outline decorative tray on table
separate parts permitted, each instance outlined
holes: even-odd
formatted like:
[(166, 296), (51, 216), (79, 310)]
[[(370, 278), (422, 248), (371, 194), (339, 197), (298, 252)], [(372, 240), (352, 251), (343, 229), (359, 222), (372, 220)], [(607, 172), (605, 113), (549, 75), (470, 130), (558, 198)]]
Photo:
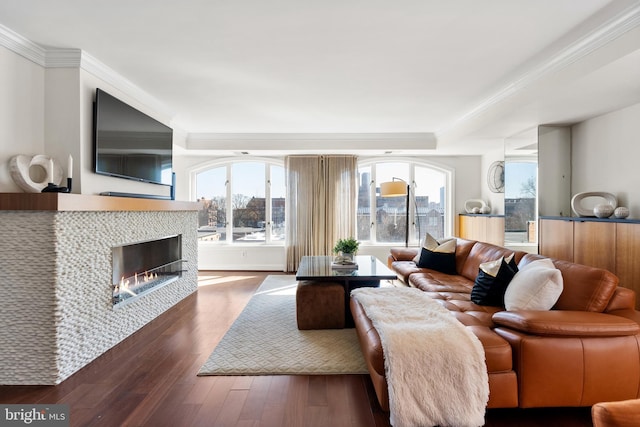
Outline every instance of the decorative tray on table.
[(358, 269), (358, 265), (354, 262), (352, 258), (347, 258), (339, 256), (332, 261), (331, 266), (333, 269), (354, 270)]

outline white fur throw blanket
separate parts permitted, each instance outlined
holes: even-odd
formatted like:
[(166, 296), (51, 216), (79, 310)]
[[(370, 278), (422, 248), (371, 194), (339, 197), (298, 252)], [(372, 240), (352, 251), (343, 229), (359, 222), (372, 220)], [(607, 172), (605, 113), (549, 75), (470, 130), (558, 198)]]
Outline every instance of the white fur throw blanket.
[(398, 427), (435, 426), (480, 426), (484, 424), (485, 410), (489, 395), (488, 377), (483, 348), (478, 338), (461, 323), (447, 310), (420, 290), (413, 288), (359, 288), (352, 291), (352, 296), (361, 304), (380, 336), (385, 358), (385, 370), (389, 391), (391, 425)]

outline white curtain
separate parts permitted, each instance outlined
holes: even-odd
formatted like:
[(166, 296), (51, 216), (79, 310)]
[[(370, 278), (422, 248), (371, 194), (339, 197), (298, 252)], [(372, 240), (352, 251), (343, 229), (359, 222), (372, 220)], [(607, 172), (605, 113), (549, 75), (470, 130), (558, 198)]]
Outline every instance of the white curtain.
[(357, 156), (332, 156), (286, 156), (285, 163), (287, 184), (286, 223), (286, 271), (296, 271), (301, 257), (307, 255), (331, 255), (333, 247), (338, 238), (355, 237), (356, 226)]

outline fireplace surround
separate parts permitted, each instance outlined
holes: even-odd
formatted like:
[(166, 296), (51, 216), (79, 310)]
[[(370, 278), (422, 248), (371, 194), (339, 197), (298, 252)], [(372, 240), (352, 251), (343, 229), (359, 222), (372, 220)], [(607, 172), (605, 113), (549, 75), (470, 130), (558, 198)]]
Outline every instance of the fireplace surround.
[(182, 234), (112, 247), (112, 275), (113, 303), (114, 307), (120, 307), (173, 282), (182, 276), (183, 266), (182, 251)]
[[(6, 297), (0, 303), (0, 366), (0, 385), (49, 385), (58, 384), (197, 290), (197, 203), (53, 193), (30, 194), (0, 193), (0, 257), (3, 261), (0, 288)], [(180, 235), (181, 259), (184, 266), (173, 281), (116, 308), (113, 304), (113, 269), (112, 248), (136, 242), (144, 242)]]

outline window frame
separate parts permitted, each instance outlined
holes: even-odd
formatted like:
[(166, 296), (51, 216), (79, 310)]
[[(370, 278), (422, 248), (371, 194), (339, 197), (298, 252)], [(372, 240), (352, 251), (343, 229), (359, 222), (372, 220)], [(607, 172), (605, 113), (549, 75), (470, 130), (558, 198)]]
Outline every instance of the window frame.
[[(271, 233), (273, 225), (272, 210), (273, 206), (271, 186), (271, 167), (275, 166), (285, 168), (284, 159), (247, 156), (241, 159), (235, 158), (223, 158), (205, 162), (189, 169), (189, 192), (190, 200), (197, 200), (196, 187), (197, 175), (209, 169), (220, 167), (226, 167), (226, 210), (227, 214), (226, 231), (226, 240), (217, 242), (199, 242), (218, 245), (275, 246), (283, 246), (285, 241), (271, 241)], [(231, 184), (232, 176), (231, 168), (234, 163), (246, 163), (248, 162), (260, 162), (265, 164), (265, 241), (260, 243), (243, 243), (233, 241), (233, 225), (232, 188)], [(455, 168), (432, 161), (403, 157), (371, 157), (359, 159), (357, 166), (359, 172), (361, 167), (371, 167), (371, 181), (369, 185), (369, 202), (370, 216), (376, 212), (376, 188), (381, 184), (377, 182), (375, 165), (381, 163), (407, 163), (409, 167), (409, 181), (411, 185), (411, 191), (409, 215), (409, 223), (415, 227), (415, 167), (429, 168), (444, 174), (445, 180), (445, 192), (444, 235), (450, 236), (454, 235), (455, 225), (454, 198)], [(377, 234), (377, 224), (374, 218), (371, 228), (371, 240), (364, 241), (364, 245), (381, 246), (395, 246), (398, 242), (378, 242), (376, 238)], [(420, 243), (414, 237), (415, 233), (411, 232), (410, 236), (409, 245), (416, 245)], [(357, 215), (357, 209), (353, 214)]]
[[(199, 242), (215, 245), (232, 245), (237, 246), (244, 245), (252, 247), (259, 246), (284, 246), (284, 240), (271, 240), (271, 234), (273, 225), (272, 210), (271, 185), (272, 167), (280, 167), (284, 169), (285, 165), (284, 159), (279, 159), (247, 156), (241, 159), (235, 158), (223, 158), (203, 163), (194, 167), (189, 170), (189, 194), (190, 200), (197, 200), (199, 196), (197, 193), (197, 175), (210, 169), (225, 167), (226, 169), (225, 195), (226, 205), (226, 220), (225, 225), (226, 237), (224, 241), (215, 241)], [(252, 243), (233, 241), (233, 208), (232, 195), (233, 165), (239, 163), (264, 163), (265, 169), (265, 240), (260, 242)], [(285, 194), (285, 204), (286, 202), (286, 192)]]
[[(420, 160), (404, 157), (392, 157), (386, 158), (375, 157), (371, 158), (364, 158), (358, 161), (358, 174), (361, 167), (371, 167), (371, 181), (369, 184), (369, 204), (370, 216), (376, 212), (376, 190), (380, 184), (377, 180), (376, 173), (377, 169), (375, 164), (386, 163), (406, 163), (409, 168), (410, 197), (409, 204), (409, 222), (410, 226), (415, 228), (415, 171), (416, 167), (428, 168), (444, 174), (445, 181), (444, 236), (453, 236), (455, 230), (454, 195), (455, 168), (434, 162), (425, 160)], [(370, 240), (365, 241), (365, 245), (378, 246), (397, 246), (398, 242), (381, 242), (377, 241), (377, 222), (374, 218), (370, 219), (371, 227)], [(409, 246), (420, 245), (419, 241), (415, 239), (415, 229), (409, 233)]]

